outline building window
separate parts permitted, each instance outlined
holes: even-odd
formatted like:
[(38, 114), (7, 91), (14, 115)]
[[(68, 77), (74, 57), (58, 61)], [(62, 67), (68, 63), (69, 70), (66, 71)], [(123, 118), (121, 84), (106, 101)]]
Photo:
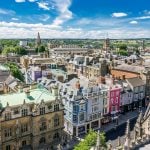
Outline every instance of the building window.
[(73, 107), (73, 112), (77, 112), (77, 106), (75, 104)]
[(11, 119), (11, 114), (12, 113), (8, 112), (6, 113), (5, 114), (5, 119), (6, 121)]
[(43, 131), (47, 129), (46, 122), (42, 122), (40, 126), (40, 131)]
[(26, 140), (22, 141), (22, 146), (25, 146), (26, 144)]
[(42, 137), (39, 142), (39, 144), (44, 144), (46, 141), (45, 137)]
[(44, 115), (45, 113), (45, 107), (41, 107), (40, 110), (40, 115)]
[(19, 114), (19, 110), (18, 109), (14, 109), (14, 115)]
[(93, 106), (92, 108), (92, 112), (94, 112), (98, 111), (99, 107), (98, 109), (98, 106)]
[(92, 102), (95, 103), (97, 103), (98, 102), (98, 98), (94, 98)]
[(9, 145), (7, 145), (6, 148), (6, 150), (11, 150), (11, 146)]
[(116, 111), (116, 107), (114, 106), (112, 106), (112, 111)]
[(77, 115), (73, 115), (73, 122), (76, 122), (77, 120)]
[(54, 111), (59, 111), (59, 104), (55, 104), (57, 105), (54, 105)]
[(22, 124), (21, 127), (21, 132), (24, 133), (28, 131), (28, 124)]
[(54, 118), (54, 127), (59, 126), (59, 118), (57, 117), (58, 118)]
[(12, 136), (12, 129), (10, 127), (9, 129), (5, 129), (5, 137), (9, 137)]
[(60, 133), (56, 132), (53, 137), (54, 141), (58, 141), (59, 139), (59, 134)]
[(103, 105), (107, 105), (107, 99), (103, 99)]
[(116, 94), (116, 96), (119, 96), (119, 91), (117, 91)]
[(85, 109), (85, 106), (84, 108), (85, 105), (80, 105), (80, 109), (81, 111)]
[(80, 121), (83, 121), (84, 119), (84, 113), (80, 113), (79, 118)]
[(114, 92), (111, 92), (111, 97), (115, 96), (114, 95)]
[(22, 109), (22, 116), (24, 117), (28, 115), (28, 109)]
[(118, 103), (118, 97), (116, 97), (116, 103)]

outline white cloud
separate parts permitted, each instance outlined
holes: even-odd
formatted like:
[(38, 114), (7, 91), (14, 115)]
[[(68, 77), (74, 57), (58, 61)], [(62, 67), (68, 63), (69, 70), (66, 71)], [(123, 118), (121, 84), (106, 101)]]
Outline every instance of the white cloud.
[(43, 14), (45, 15), (42, 15), (38, 18), (42, 21), (46, 21), (51, 17), (49, 15)]
[(142, 16), (140, 17), (135, 18), (139, 20), (150, 19), (150, 16)]
[(15, 2), (19, 3), (24, 2), (26, 1), (24, 0), (15, 0)]
[(0, 21), (0, 27), (9, 27), (24, 28), (46, 28), (44, 29), (49, 28), (47, 29), (59, 28), (57, 26), (51, 25), (45, 24), (47, 25), (45, 25), (41, 23), (34, 24), (24, 23), (9, 22), (2, 21), (1, 23)]
[(11, 20), (16, 21), (20, 19), (17, 18), (11, 18)]
[(54, 19), (53, 24), (54, 25), (58, 26), (61, 25), (66, 21), (72, 19), (73, 15), (71, 11), (70, 12), (69, 8), (71, 4), (71, 0), (53, 0), (54, 4), (54, 5), (59, 13), (59, 15)]
[(93, 39), (100, 38), (105, 38), (105, 34), (108, 33), (110, 38), (142, 38), (149, 37), (150, 39), (150, 30), (145, 28), (146, 29), (140, 28), (135, 28), (133, 31), (133, 28), (122, 28), (124, 27), (118, 28), (114, 28), (95, 30), (87, 30), (80, 28), (72, 28), (70, 27), (66, 29), (56, 28), (54, 28), (54, 26), (46, 24), (46, 25), (40, 23), (38, 24), (17, 23), (13, 22), (0, 22), (0, 32), (1, 30), (0, 38), (34, 38), (37, 36), (37, 32), (40, 32), (41, 37), (44, 38), (89, 38)]
[[(20, 3), (28, 1), (27, 0), (15, 0), (15, 2)], [(36, 2), (38, 0), (28, 0), (30, 2)]]
[(127, 13), (119, 12), (116, 13), (116, 12), (112, 14), (112, 17), (124, 17), (128, 15)]
[(138, 22), (134, 20), (129, 22), (131, 24), (138, 24)]
[(144, 12), (146, 15), (150, 15), (150, 11), (148, 10), (144, 10)]
[(38, 0), (27, 0), (30, 2), (36, 2)]
[(50, 10), (49, 3), (45, 2), (37, 2), (37, 3), (40, 9), (41, 8), (45, 10)]
[(14, 15), (15, 13), (16, 12), (12, 10), (2, 9), (0, 7), (0, 14), (5, 15)]

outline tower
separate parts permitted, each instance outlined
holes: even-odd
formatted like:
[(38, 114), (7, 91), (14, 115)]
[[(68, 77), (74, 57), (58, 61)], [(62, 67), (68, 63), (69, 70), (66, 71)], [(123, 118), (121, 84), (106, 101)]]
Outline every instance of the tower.
[(142, 50), (145, 51), (145, 40), (143, 40), (142, 43)]
[(130, 150), (130, 144), (131, 140), (130, 135), (130, 121), (128, 119), (127, 124), (125, 137), (124, 150)]
[(106, 38), (104, 42), (104, 43), (103, 47), (105, 51), (109, 51), (110, 49), (110, 39), (108, 38)]
[(36, 45), (37, 47), (41, 45), (41, 40), (39, 32), (38, 33), (36, 43)]
[(102, 147), (101, 142), (100, 135), (100, 131), (98, 130), (97, 136), (97, 140), (95, 149), (93, 150), (101, 150)]

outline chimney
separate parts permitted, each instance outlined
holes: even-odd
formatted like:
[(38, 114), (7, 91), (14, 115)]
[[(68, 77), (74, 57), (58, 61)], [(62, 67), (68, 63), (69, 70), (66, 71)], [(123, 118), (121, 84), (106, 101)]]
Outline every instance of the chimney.
[(80, 89), (80, 84), (79, 79), (76, 83), (76, 85), (75, 85), (77, 89)]
[(73, 95), (73, 91), (70, 91), (69, 96), (69, 98), (72, 98)]
[(65, 96), (67, 92), (67, 89), (66, 87), (63, 93)]
[(27, 90), (25, 92), (27, 98), (30, 97), (30, 92), (31, 91)]

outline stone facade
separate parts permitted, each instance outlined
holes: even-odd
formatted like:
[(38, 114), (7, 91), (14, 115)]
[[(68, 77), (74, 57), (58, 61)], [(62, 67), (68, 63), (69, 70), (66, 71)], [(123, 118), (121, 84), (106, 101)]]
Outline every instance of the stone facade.
[[(0, 149), (5, 150), (18, 150), (22, 149), (29, 150), (39, 150), (44, 148), (48, 150), (56, 149), (57, 144), (61, 142), (62, 140), (62, 134), (64, 126), (64, 108), (61, 102), (55, 94), (57, 93), (55, 89), (52, 89), (52, 94), (48, 91), (44, 90), (39, 90), (38, 93), (41, 93), (39, 98), (35, 99), (36, 98), (32, 95), (39, 89), (36, 89), (27, 94), (28, 97), (24, 100), (22, 104), (21, 103), (24, 93), (21, 93), (17, 96), (21, 95), (17, 99), (16, 103), (12, 104), (9, 95), (6, 101), (8, 101), (6, 106), (4, 106), (5, 104), (5, 100), (4, 102), (5, 97), (1, 97), (2, 103), (1, 101), (1, 105), (0, 112), (1, 110), (0, 125), (0, 145), (1, 145)], [(48, 94), (54, 97), (53, 101), (51, 98), (46, 97), (47, 93)], [(44, 100), (44, 93), (46, 93), (45, 98)], [(13, 94), (12, 99), (13, 101), (14, 96)], [(36, 94), (36, 97), (38, 97), (38, 94)], [(40, 97), (40, 102), (39, 100)]]

